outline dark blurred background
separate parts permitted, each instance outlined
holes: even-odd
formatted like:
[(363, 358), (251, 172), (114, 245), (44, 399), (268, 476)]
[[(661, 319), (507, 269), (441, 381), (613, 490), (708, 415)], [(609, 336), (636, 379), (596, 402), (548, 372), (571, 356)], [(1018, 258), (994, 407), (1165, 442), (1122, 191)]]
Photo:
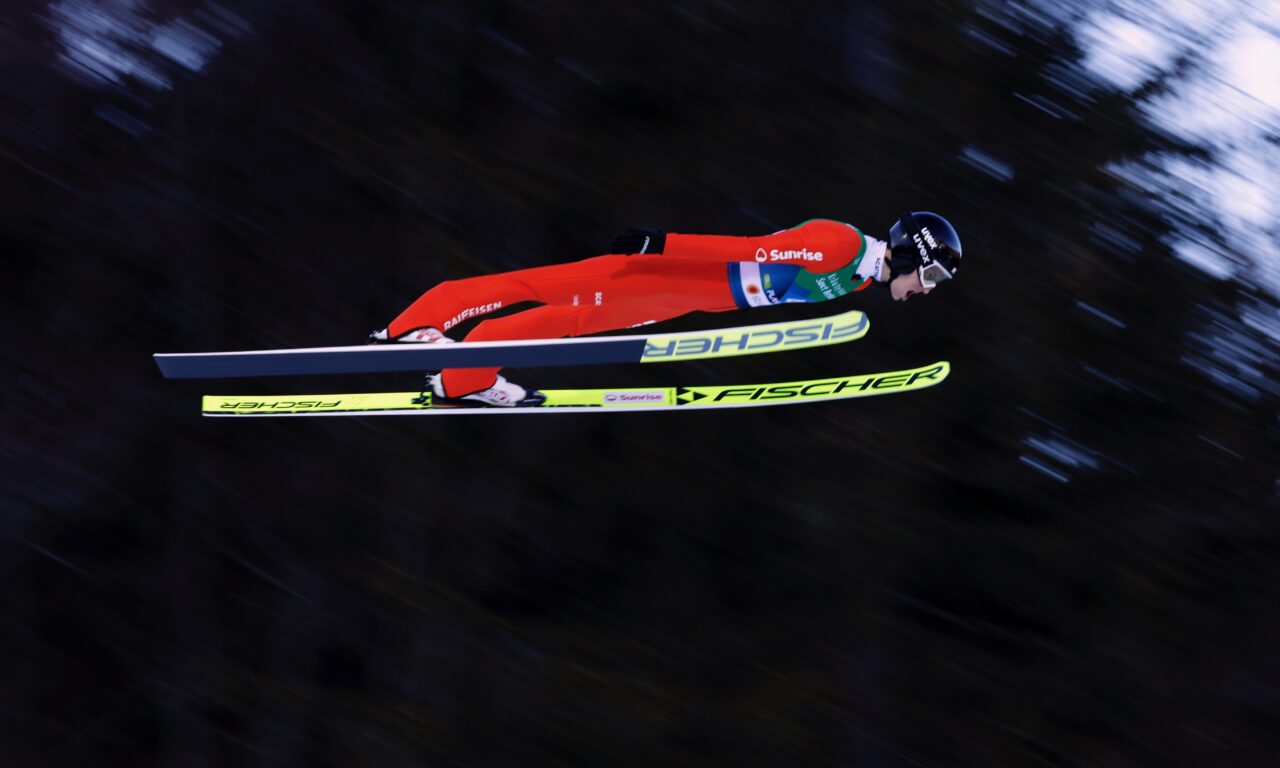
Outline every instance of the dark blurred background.
[[(1228, 33), (1215, 26), (1123, 84), (1097, 68), (1101, 2), (1067, 9), (1029, 2), (581, 2), (28, 2), (9, 2), (0, 17), (0, 141), (5, 397), (1, 764), (14, 766), (433, 765), (1268, 766), (1280, 748), (1280, 496), (1274, 188), (1257, 196), (1265, 227), (1204, 204), (1227, 150), (1160, 123), (1170, 95)], [(818, 216), (844, 220), (880, 237), (903, 208), (943, 211), (964, 238), (966, 266), (956, 283), (900, 306), (873, 289), (848, 304), (760, 309), (732, 324), (807, 317), (857, 305), (873, 319), (867, 338), (838, 348), (708, 363), (510, 371), (529, 387), (744, 383), (863, 373), (951, 360), (950, 380), (922, 393), (828, 404), (698, 413), (226, 421), (199, 418), (199, 394), (411, 390), (415, 375), (176, 383), (159, 378), (151, 353), (358, 343), (438, 280), (595, 256), (627, 224), (693, 233), (762, 234)], [(1244, 155), (1276, 174), (1278, 130), (1263, 61), (1262, 102)], [(727, 319), (703, 314), (665, 327), (708, 328)], [(1117, 50), (1143, 51), (1130, 29)], [(1242, 18), (1225, 0), (1215, 17)]]

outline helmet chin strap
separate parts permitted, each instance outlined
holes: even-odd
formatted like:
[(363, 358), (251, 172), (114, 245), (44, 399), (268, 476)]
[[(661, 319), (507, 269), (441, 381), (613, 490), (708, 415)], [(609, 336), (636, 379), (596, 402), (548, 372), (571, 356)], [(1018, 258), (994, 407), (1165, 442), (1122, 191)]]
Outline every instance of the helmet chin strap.
[(890, 250), (886, 255), (886, 263), (888, 264), (890, 273), (888, 279), (881, 284), (887, 288), (892, 284), (895, 279), (903, 275), (910, 274), (917, 271), (919, 267), (919, 263), (908, 254), (903, 253), (895, 254)]
[[(889, 249), (886, 255), (890, 268), (890, 279), (884, 284), (887, 286), (898, 277), (916, 270), (919, 266), (919, 261), (916, 253), (905, 248), (892, 248), (892, 235), (889, 239)], [(908, 238), (918, 230), (913, 214), (908, 211), (900, 215), (899, 221), (908, 227), (911, 231), (906, 234)]]
[(889, 262), (890, 272), (890, 279), (886, 281), (886, 285), (901, 275), (913, 273), (918, 268), (918, 264), (912, 263), (911, 259), (905, 258), (900, 255), (898, 259), (890, 258)]

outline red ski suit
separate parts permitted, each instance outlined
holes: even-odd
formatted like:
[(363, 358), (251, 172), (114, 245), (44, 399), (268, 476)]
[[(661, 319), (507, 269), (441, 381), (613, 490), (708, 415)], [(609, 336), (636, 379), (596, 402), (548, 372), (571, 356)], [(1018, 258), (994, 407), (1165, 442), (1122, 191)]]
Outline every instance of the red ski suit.
[[(387, 327), (392, 339), (426, 325), (445, 331), (467, 319), (483, 316), (517, 303), (538, 302), (544, 305), (478, 323), (464, 339), (468, 341), (513, 340), (587, 335), (669, 319), (695, 311), (716, 312), (779, 303), (827, 300), (862, 288), (879, 273), (884, 248), (879, 249), (875, 264), (859, 269), (869, 240), (851, 225), (829, 220), (811, 220), (794, 228), (759, 237), (668, 234), (662, 254), (605, 255), (574, 262), (442, 282), (422, 295)], [(448, 396), (457, 397), (493, 386), (499, 368), (444, 370), (443, 386)]]

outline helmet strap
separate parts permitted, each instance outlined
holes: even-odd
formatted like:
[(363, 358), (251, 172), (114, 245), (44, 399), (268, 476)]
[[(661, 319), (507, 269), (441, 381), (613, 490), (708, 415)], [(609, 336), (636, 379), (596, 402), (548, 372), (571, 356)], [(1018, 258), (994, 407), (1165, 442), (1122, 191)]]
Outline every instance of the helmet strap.
[(918, 266), (908, 253), (903, 253), (900, 248), (898, 253), (891, 253), (891, 257), (889, 261), (890, 271), (890, 283), (894, 279), (902, 275), (911, 273), (916, 271)]
[[(913, 245), (909, 248), (905, 247), (891, 248), (889, 254), (890, 278), (886, 285), (901, 275), (911, 273), (919, 267), (919, 256)], [(920, 230), (913, 215), (909, 210), (900, 214), (899, 221), (910, 244)]]

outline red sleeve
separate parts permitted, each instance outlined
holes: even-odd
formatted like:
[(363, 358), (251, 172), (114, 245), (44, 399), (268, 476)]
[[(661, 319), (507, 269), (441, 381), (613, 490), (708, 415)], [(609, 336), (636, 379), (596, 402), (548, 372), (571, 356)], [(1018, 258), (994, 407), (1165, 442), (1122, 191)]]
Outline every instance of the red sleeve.
[(797, 227), (758, 237), (743, 237), (668, 233), (663, 253), (667, 256), (717, 262), (789, 263), (798, 265), (811, 272), (824, 273), (838, 270), (850, 264), (863, 248), (863, 239), (860, 233), (850, 225), (830, 220), (812, 220)]

